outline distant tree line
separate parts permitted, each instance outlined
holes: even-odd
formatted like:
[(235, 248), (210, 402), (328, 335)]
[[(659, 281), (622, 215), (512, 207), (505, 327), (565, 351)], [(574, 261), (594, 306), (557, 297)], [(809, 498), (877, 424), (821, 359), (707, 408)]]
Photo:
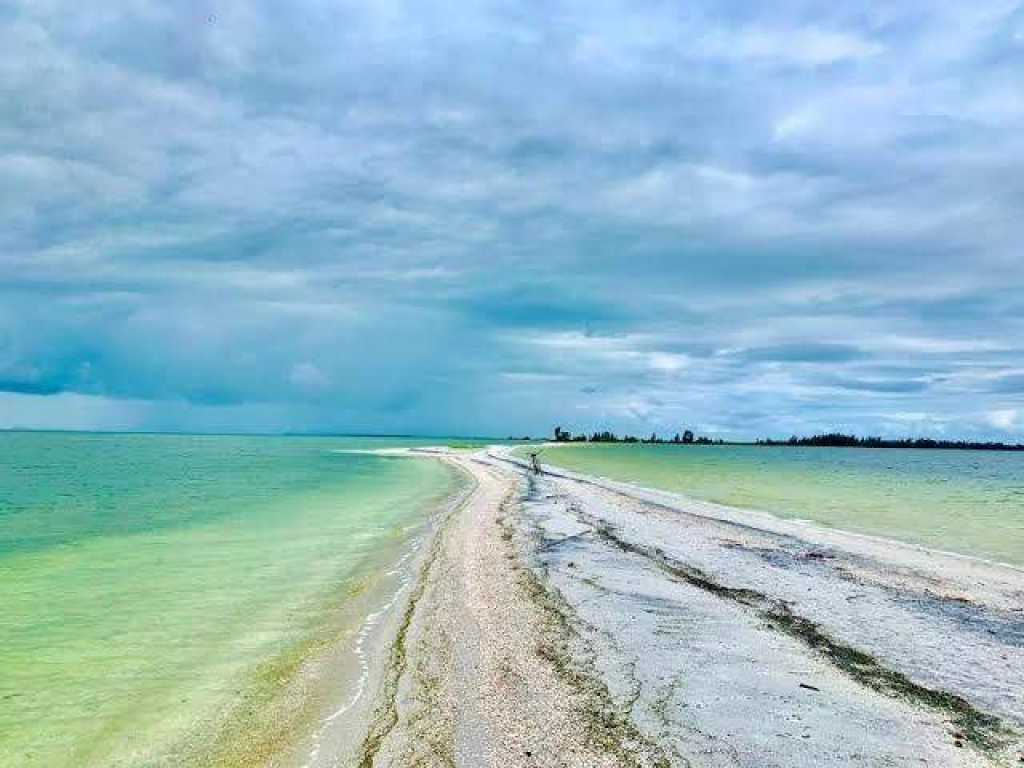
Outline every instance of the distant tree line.
[(792, 436), (787, 440), (780, 441), (768, 438), (757, 441), (757, 445), (768, 446), (846, 447), (915, 449), (976, 450), (1003, 451), (1024, 451), (1024, 444), (1008, 444), (1000, 442), (982, 442), (939, 440), (927, 438), (884, 439), (880, 437), (860, 437), (838, 433), (829, 433), (805, 437)]
[(715, 440), (702, 436), (695, 436), (691, 430), (687, 429), (680, 433), (676, 433), (671, 439), (664, 439), (653, 433), (647, 438), (640, 438), (630, 435), (619, 436), (610, 431), (593, 432), (589, 436), (585, 433), (574, 434), (559, 427), (554, 427), (554, 442), (591, 443), (632, 443), (655, 444), (696, 444), (700, 445), (723, 444), (722, 440)]
[[(1024, 451), (1024, 444), (1010, 444), (992, 441), (941, 440), (930, 438), (912, 438), (890, 439), (875, 436), (861, 437), (834, 432), (804, 437), (793, 436), (785, 440), (766, 438), (756, 441), (756, 446), (835, 447), (907, 449), (1006, 451)], [(695, 435), (692, 430), (686, 429), (670, 438), (661, 438), (655, 432), (645, 439), (631, 435), (619, 435), (607, 430), (575, 434), (560, 427), (554, 427), (554, 441), (561, 443), (596, 443), (710, 445), (751, 445), (751, 443), (731, 442)]]

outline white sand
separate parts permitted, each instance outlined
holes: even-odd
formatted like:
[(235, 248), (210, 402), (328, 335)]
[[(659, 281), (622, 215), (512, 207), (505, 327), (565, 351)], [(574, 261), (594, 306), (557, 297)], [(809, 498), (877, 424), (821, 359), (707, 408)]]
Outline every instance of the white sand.
[(1024, 573), (1014, 569), (803, 525), (577, 476), (532, 476), (502, 448), (473, 454), (430, 452), (473, 476), (476, 487), (422, 551), (419, 578), (391, 614), (392, 648), (376, 647), (379, 671), (368, 687), (374, 707), (367, 738), (319, 755), (317, 765), (405, 766), (951, 766), (1024, 765), (1020, 735), (1024, 724)]

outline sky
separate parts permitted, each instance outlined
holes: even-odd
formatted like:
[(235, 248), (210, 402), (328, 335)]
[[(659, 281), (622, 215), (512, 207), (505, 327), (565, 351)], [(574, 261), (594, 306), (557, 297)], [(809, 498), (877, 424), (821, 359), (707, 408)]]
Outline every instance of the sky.
[(514, 2), (283, 0), (106, 0), (102, 3), (7, 0), (0, 9), (0, 428), (288, 431), (537, 436), (553, 428), (671, 434), (684, 428), (728, 440), (842, 429), (859, 433), (1024, 440), (1024, 2), (1006, 0), (798, 1), (521, 0)]

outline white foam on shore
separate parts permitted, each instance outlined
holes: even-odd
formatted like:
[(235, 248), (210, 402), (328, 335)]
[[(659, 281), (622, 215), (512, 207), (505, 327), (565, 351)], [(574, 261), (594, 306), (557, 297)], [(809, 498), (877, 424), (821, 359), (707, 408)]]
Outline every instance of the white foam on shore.
[[(332, 725), (355, 708), (367, 694), (372, 673), (371, 662), (371, 649), (367, 647), (373, 633), (409, 592), (419, 576), (415, 559), (436, 532), (437, 523), (462, 502), (472, 490), (472, 486), (468, 485), (451, 496), (440, 508), (430, 515), (429, 521), (424, 528), (421, 523), (412, 523), (401, 528), (400, 532), (404, 535), (421, 528), (421, 533), (410, 538), (404, 552), (383, 575), (387, 577), (399, 576), (397, 585), (376, 610), (366, 615), (357, 633), (351, 652), (358, 661), (359, 676), (351, 696), (335, 710), (322, 718), (319, 725), (312, 735), (312, 745), (302, 768), (313, 768), (320, 756), (326, 736)], [(338, 449), (338, 452), (372, 453), (379, 455), (395, 455), (419, 458), (438, 458), (432, 454), (449, 452), (444, 448), (422, 450), (401, 448), (373, 450)]]
[[(364, 619), (357, 634), (352, 650), (359, 667), (359, 676), (352, 694), (341, 706), (321, 720), (320, 725), (314, 733), (308, 759), (302, 768), (312, 768), (319, 756), (324, 735), (332, 723), (355, 707), (364, 696), (369, 683), (370, 665), (366, 644), (371, 634), (381, 621), (394, 607), (413, 582), (413, 573), (406, 568), (398, 585), (378, 609), (368, 614)], [(391, 569), (386, 572), (385, 576), (393, 576), (401, 572), (412, 559), (423, 542), (421, 537), (413, 541)]]

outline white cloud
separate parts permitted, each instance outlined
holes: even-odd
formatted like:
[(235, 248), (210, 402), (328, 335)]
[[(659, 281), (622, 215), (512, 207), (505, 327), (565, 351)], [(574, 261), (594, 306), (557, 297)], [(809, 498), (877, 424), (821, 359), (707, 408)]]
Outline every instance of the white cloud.
[(799, 139), (805, 136), (821, 123), (821, 113), (815, 106), (806, 106), (782, 116), (775, 124), (773, 133), (776, 139), (782, 141), (793, 139)]
[(690, 365), (690, 360), (687, 355), (658, 352), (653, 352), (648, 355), (648, 361), (651, 368), (656, 371), (669, 374), (676, 373), (685, 369)]
[(884, 52), (884, 46), (855, 34), (810, 26), (809, 27), (783, 28), (750, 27), (729, 33), (720, 33), (704, 40), (700, 49), (712, 56), (732, 56), (744, 59), (765, 60), (809, 66), (827, 65), (846, 60), (857, 60), (876, 56)]
[(289, 372), (289, 381), (301, 391), (308, 394), (317, 394), (327, 391), (331, 385), (331, 379), (319, 369), (313, 362), (303, 362), (294, 365)]
[(988, 412), (985, 416), (985, 421), (990, 425), (998, 429), (1006, 431), (1015, 430), (1018, 425), (1020, 414), (1019, 409), (1001, 409)]

